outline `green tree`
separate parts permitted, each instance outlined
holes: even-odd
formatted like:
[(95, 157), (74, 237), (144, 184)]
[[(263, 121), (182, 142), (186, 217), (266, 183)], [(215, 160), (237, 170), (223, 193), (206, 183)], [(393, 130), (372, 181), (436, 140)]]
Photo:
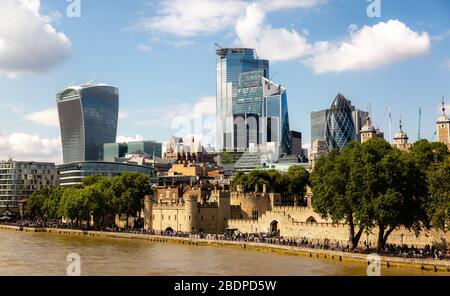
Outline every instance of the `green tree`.
[(410, 150), (409, 154), (413, 160), (422, 170), (427, 171), (433, 168), (434, 165), (441, 163), (450, 155), (449, 151), (446, 145), (442, 143), (436, 142), (431, 143), (426, 140), (420, 140), (414, 144)]
[(431, 220), (433, 226), (446, 232), (450, 223), (450, 157), (447, 157), (447, 159), (438, 165), (436, 165), (434, 170), (428, 171), (428, 180), (430, 199), (427, 208), (427, 212)]
[(373, 170), (372, 179), (367, 183), (371, 185), (369, 192), (370, 196), (370, 202), (372, 225), (378, 227), (378, 239), (377, 248), (379, 252), (384, 247), (389, 236), (395, 229), (401, 226), (411, 230), (419, 231), (424, 227), (428, 228), (428, 218), (425, 211), (428, 198), (428, 193), (425, 173), (411, 159), (406, 153), (396, 149), (392, 149), (378, 162), (369, 167), (368, 170)]
[(223, 151), (220, 155), (220, 157), (222, 164), (231, 164), (233, 163), (233, 159), (232, 155), (228, 152), (227, 151)]
[(358, 224), (357, 216), (360, 209), (361, 187), (354, 183), (354, 181), (360, 182), (357, 173), (361, 170), (356, 170), (352, 165), (355, 155), (360, 151), (361, 145), (358, 143), (351, 143), (341, 152), (334, 150), (327, 155), (318, 159), (311, 175), (311, 182), (313, 194), (313, 209), (325, 219), (331, 219), (333, 223), (338, 223), (344, 221), (349, 225), (349, 240), (353, 248), (357, 247), (359, 241), (365, 227), (361, 227), (355, 234), (355, 229)]
[(310, 175), (308, 171), (304, 168), (299, 166), (291, 166), (286, 174), (283, 174), (287, 177), (287, 181), (285, 181), (287, 184), (286, 190), (288, 195), (294, 197), (295, 201), (295, 205), (299, 205), (298, 202), (299, 198), (304, 197), (306, 193), (307, 186), (309, 183)]
[(141, 173), (134, 173), (126, 172), (120, 176), (114, 177), (111, 186), (113, 194), (112, 203), (116, 213), (126, 215), (126, 228), (128, 228), (128, 217), (133, 217), (142, 210), (144, 197), (152, 192), (151, 189), (148, 176)]
[(44, 214), (47, 219), (60, 219), (61, 217), (58, 212), (58, 210), (61, 198), (64, 192), (64, 188), (60, 187), (53, 187), (49, 192), (49, 194), (45, 200), (42, 206), (42, 210)]
[(50, 190), (49, 188), (45, 188), (41, 190), (41, 191), (33, 193), (28, 200), (26, 205), (27, 209), (27, 210), (30, 214), (32, 216), (42, 221), (44, 226), (45, 226), (45, 221), (46, 219), (44, 211), (44, 205), (50, 194)]
[(82, 190), (73, 188), (64, 191), (63, 196), (62, 194), (60, 205), (58, 211), (60, 216), (71, 220), (72, 226), (74, 220), (78, 227), (80, 224), (86, 217), (86, 213), (88, 213), (89, 207), (87, 197), (88, 195), (82, 194)]

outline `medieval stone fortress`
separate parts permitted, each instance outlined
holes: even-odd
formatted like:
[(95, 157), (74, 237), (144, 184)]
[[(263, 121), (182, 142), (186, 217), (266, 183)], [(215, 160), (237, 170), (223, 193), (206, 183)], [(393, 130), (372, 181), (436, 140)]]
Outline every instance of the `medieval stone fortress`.
[[(314, 210), (315, 197), (308, 176), (323, 158), (346, 149), (354, 143), (363, 145), (385, 137), (384, 133), (374, 126), (370, 112), (359, 110), (342, 94), (337, 94), (329, 108), (311, 113), (311, 151), (302, 148), (302, 133), (290, 129), (287, 88), (270, 80), (268, 60), (260, 59), (251, 48), (219, 48), (216, 52), (217, 79), (216, 110), (217, 115), (215, 147), (204, 147), (197, 137), (172, 137), (164, 149), (162, 143), (155, 141), (141, 141), (116, 144), (119, 106), (119, 88), (105, 84), (86, 84), (67, 87), (56, 94), (63, 150), (63, 163), (59, 164), (15, 161), (11, 159), (0, 163), (0, 219), (7, 222), (38, 218), (49, 219), (47, 215), (30, 206), (38, 196), (45, 198), (56, 188), (61, 189), (62, 199), (66, 201), (80, 196), (78, 191), (93, 185), (92, 178), (101, 177), (109, 179), (129, 173), (145, 176), (145, 182), (151, 189), (151, 193), (141, 196), (143, 208), (129, 207), (126, 200), (112, 212), (116, 216), (109, 219), (113, 225), (123, 228), (139, 228), (157, 233), (256, 234), (296, 239), (319, 240), (325, 239), (344, 243), (349, 241), (349, 224), (344, 215), (333, 219)], [(442, 227), (416, 232), (410, 227), (397, 226), (390, 230), (389, 243), (418, 245), (447, 244), (449, 240), (447, 216)], [(67, 217), (65, 213), (72, 213), (60, 205), (60, 211), (54, 210), (51, 218), (79, 225), (103, 227), (106, 220), (103, 216), (100, 223), (94, 213), (89, 212), (89, 220), (84, 216)], [(450, 149), (450, 121), (447, 116), (443, 98), (441, 112), (436, 124), (436, 141)], [(413, 147), (401, 121), (392, 143), (384, 142), (397, 151), (410, 151)], [(272, 183), (281, 183), (277, 187), (269, 182), (251, 181), (251, 189), (242, 180), (260, 172), (272, 177)], [(378, 235), (377, 228), (373, 227), (360, 242), (376, 244)], [(107, 200), (111, 185), (102, 188), (97, 195), (106, 194)], [(351, 231), (361, 234), (363, 230), (356, 225)], [(297, 181), (290, 181), (295, 174)], [(295, 187), (299, 181), (302, 185)]]

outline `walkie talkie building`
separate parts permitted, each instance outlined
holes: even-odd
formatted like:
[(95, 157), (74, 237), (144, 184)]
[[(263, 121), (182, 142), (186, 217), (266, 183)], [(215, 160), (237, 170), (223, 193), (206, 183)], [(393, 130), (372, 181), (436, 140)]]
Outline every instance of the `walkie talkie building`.
[(103, 145), (106, 143), (112, 143), (116, 141), (117, 128), (118, 122), (119, 98), (119, 93), (118, 88), (103, 84), (86, 84), (78, 86), (71, 86), (62, 91), (57, 94), (57, 103), (59, 115), (61, 132), (64, 163), (88, 161), (99, 161), (103, 160)]

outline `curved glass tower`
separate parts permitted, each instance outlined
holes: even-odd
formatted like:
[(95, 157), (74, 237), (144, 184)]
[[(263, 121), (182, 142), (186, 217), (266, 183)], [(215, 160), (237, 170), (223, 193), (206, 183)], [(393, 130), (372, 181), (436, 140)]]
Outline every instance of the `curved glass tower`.
[(103, 84), (89, 84), (78, 86), (71, 86), (57, 94), (57, 103), (59, 115), (63, 152), (63, 159), (64, 163), (84, 161), (92, 161), (103, 160), (103, 145), (106, 143), (112, 143), (116, 141), (118, 119), (119, 99), (119, 93), (117, 88)]
[(349, 102), (342, 94), (338, 94), (334, 100), (329, 111), (327, 116), (326, 129), (326, 140), (329, 151), (336, 149), (342, 149), (346, 145), (351, 142), (357, 140), (357, 136), (355, 130), (355, 126), (353, 121), (353, 117), (352, 108)]

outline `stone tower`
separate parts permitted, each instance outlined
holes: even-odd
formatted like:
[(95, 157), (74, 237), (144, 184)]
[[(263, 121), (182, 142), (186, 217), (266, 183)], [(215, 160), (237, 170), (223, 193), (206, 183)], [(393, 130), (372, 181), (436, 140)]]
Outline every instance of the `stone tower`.
[(441, 115), (438, 119), (436, 124), (437, 132), (436, 130), (437, 137), (437, 141), (442, 143), (446, 145), (450, 148), (450, 121), (446, 115), (445, 111), (445, 109), (446, 111), (444, 98), (442, 98), (442, 111)]
[(198, 210), (197, 199), (197, 195), (193, 194), (188, 194), (188, 195), (184, 197), (185, 207), (185, 213), (186, 221), (184, 224), (183, 231), (186, 232), (191, 232), (197, 230), (197, 218)]
[(403, 130), (402, 120), (400, 120), (399, 124), (399, 128), (400, 128), (399, 132), (395, 134), (394, 139), (394, 143), (392, 146), (401, 150), (408, 150), (411, 148), (411, 144), (409, 143), (408, 142), (409, 139), (407, 135)]
[(363, 127), (360, 132), (360, 135), (361, 143), (364, 143), (371, 139), (376, 138), (378, 137), (378, 133), (376, 128), (373, 125), (370, 116), (369, 116), (366, 123)]
[(152, 196), (147, 195), (144, 199), (144, 228), (145, 230), (149, 230), (153, 229), (153, 205)]

